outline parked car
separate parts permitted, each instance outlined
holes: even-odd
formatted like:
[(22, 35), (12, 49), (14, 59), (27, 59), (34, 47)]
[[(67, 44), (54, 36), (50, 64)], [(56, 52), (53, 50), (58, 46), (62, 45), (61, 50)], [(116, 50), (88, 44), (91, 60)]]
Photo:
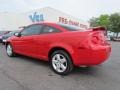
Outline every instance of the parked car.
[(20, 31), (12, 31), (2, 36), (2, 43), (5, 44), (8, 38), (12, 36), (16, 33)]
[(0, 31), (0, 43), (2, 43), (2, 36), (10, 32), (11, 31)]
[(108, 40), (115, 41), (120, 41), (120, 32), (117, 37), (117, 33), (109, 31), (108, 30), (107, 36)]
[(101, 27), (87, 30), (83, 31), (84, 30), (79, 30), (78, 28), (62, 24), (51, 23), (43, 22), (45, 23), (34, 24), (27, 27), (22, 30), (18, 33), (15, 33), (15, 36), (11, 37), (7, 40), (6, 47), (6, 49), (7, 55), (11, 57), (17, 54), (20, 54), (31, 57), (46, 61), (49, 61), (52, 68), (54, 72), (61, 75), (65, 75), (71, 72), (72, 71), (74, 66), (92, 66), (100, 64), (104, 62), (109, 56), (111, 51), (111, 47), (107, 40), (105, 39), (103, 31), (105, 29)]

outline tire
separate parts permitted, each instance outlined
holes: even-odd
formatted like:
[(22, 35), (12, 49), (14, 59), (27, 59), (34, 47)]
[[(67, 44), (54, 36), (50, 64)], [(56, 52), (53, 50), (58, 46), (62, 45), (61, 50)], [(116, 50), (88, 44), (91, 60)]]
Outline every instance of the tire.
[(50, 63), (51, 67), (55, 73), (59, 74), (60, 75), (66, 75), (70, 73), (73, 69), (73, 65), (72, 60), (68, 53), (62, 50), (59, 50), (55, 51), (51, 54), (50, 59)]
[(15, 54), (13, 50), (13, 48), (11, 44), (8, 44), (6, 47), (6, 51), (8, 56), (11, 57), (15, 56)]

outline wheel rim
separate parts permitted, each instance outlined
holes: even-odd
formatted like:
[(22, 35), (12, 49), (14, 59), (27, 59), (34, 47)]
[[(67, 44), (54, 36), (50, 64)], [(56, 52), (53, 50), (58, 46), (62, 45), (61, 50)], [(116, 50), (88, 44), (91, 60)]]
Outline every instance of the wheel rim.
[(10, 57), (12, 54), (12, 48), (9, 44), (7, 47), (7, 53)]
[(52, 65), (55, 71), (56, 70), (58, 72), (64, 72), (67, 68), (67, 61), (65, 57), (66, 56), (64, 56), (60, 54), (57, 54), (53, 56), (52, 59)]

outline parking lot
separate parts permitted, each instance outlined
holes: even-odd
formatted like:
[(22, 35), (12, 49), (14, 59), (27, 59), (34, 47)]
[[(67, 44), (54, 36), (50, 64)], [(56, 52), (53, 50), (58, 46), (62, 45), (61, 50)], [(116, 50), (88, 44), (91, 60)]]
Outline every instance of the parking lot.
[(120, 42), (111, 42), (112, 46), (112, 53), (109, 59), (104, 64), (88, 68), (75, 68), (71, 74), (67, 76), (61, 76), (56, 74), (49, 68), (49, 64), (46, 62), (22, 56), (19, 56), (11, 58), (7, 56), (5, 50), (4, 46), (0, 44), (0, 90), (120, 90)]

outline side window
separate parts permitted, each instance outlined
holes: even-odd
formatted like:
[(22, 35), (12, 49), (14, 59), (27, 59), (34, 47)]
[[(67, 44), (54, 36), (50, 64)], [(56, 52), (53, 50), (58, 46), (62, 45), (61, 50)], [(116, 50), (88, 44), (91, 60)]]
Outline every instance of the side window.
[(42, 25), (33, 25), (26, 27), (21, 33), (22, 37), (23, 36), (36, 35), (40, 34), (42, 29)]
[(57, 33), (61, 32), (61, 31), (55, 28), (48, 26), (44, 26), (42, 32), (42, 34), (53, 33)]

